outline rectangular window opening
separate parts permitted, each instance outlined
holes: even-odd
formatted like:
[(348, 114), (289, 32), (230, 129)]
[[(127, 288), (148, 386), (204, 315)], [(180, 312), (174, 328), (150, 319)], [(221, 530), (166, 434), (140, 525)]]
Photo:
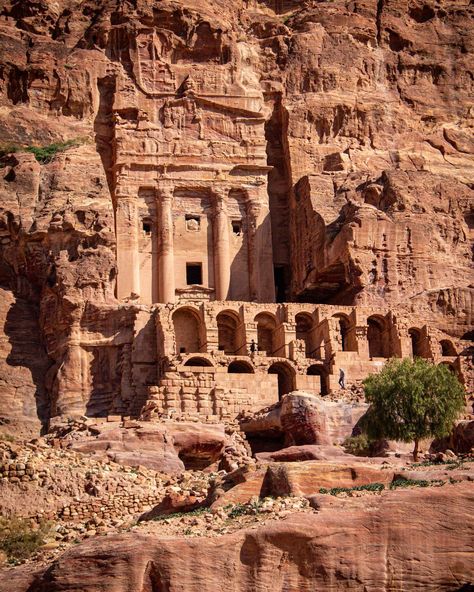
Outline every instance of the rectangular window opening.
[(186, 214), (185, 216), (186, 226), (186, 230), (191, 231), (199, 231), (200, 229), (200, 225), (201, 219), (199, 215)]
[(186, 281), (187, 285), (202, 285), (202, 263), (186, 263)]
[(235, 235), (240, 236), (242, 232), (242, 221), (240, 220), (233, 220), (231, 223), (233, 232)]
[(151, 222), (147, 220), (144, 220), (142, 224), (142, 227), (143, 231), (147, 236), (151, 235), (152, 227)]

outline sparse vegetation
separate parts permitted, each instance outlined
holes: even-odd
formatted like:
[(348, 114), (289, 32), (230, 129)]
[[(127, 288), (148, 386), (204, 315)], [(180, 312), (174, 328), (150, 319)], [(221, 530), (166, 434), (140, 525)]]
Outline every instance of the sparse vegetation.
[(80, 139), (74, 139), (63, 142), (56, 142), (43, 146), (23, 146), (15, 144), (7, 144), (0, 147), (0, 159), (11, 153), (25, 152), (29, 152), (33, 154), (38, 162), (42, 164), (46, 164), (52, 161), (55, 156), (71, 147), (80, 145), (84, 141)]
[(407, 442), (414, 442), (413, 458), (416, 463), (418, 459), (419, 440), (430, 437), (443, 437), (449, 435), (456, 419), (465, 405), (465, 395), (464, 388), (456, 377), (445, 365), (434, 365), (423, 359), (390, 360), (379, 375), (369, 375), (363, 382), (367, 401), (371, 406), (366, 416), (368, 437), (372, 439), (387, 438)]
[(233, 506), (226, 506), (225, 510), (229, 511), (228, 515), (231, 519), (239, 517), (239, 516), (256, 514), (260, 511), (260, 507), (263, 501), (260, 500), (253, 500), (248, 503), (244, 504), (239, 503)]
[(150, 520), (157, 521), (163, 521), (161, 520), (180, 518), (186, 516), (196, 516), (204, 514), (208, 512), (208, 508), (201, 507), (187, 512), (177, 512), (169, 514), (165, 514), (157, 516)]
[(351, 436), (346, 438), (343, 443), (343, 448), (344, 446), (346, 452), (358, 456), (369, 456), (370, 450), (370, 442), (366, 434), (364, 433), (355, 436)]
[(28, 146), (25, 151), (33, 153), (37, 161), (42, 164), (46, 164), (50, 162), (58, 153), (62, 152), (71, 147), (79, 144), (78, 140), (69, 140), (65, 142), (58, 142), (54, 143), (44, 146)]
[(404, 488), (411, 487), (422, 487), (422, 488), (434, 486), (442, 486), (445, 482), (442, 480), (435, 479), (433, 480), (421, 480), (400, 478), (393, 481), (390, 485), (390, 489)]
[(324, 488), (319, 488), (319, 493), (323, 494), (336, 495), (340, 493), (348, 493), (356, 491), (373, 491), (377, 492), (385, 490), (385, 485), (381, 483), (371, 483), (371, 484), (356, 486), (349, 488), (339, 487), (335, 487), (330, 489)]
[(0, 520), (0, 550), (6, 554), (9, 561), (14, 563), (28, 558), (40, 548), (51, 528), (50, 524), (46, 522), (41, 523), (38, 528), (34, 529), (31, 525), (29, 520), (17, 517), (7, 518), (2, 517)]

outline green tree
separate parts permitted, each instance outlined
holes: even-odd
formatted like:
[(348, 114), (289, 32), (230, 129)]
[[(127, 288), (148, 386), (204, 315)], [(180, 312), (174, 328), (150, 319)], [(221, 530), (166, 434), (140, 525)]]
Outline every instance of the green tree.
[(457, 378), (446, 365), (435, 365), (421, 358), (398, 360), (390, 360), (379, 374), (367, 377), (363, 382), (366, 399), (370, 406), (366, 417), (367, 433), (370, 439), (387, 438), (407, 442), (414, 441), (413, 459), (417, 462), (419, 442), (422, 438), (447, 436), (451, 431), (454, 423), (465, 405), (465, 390)]

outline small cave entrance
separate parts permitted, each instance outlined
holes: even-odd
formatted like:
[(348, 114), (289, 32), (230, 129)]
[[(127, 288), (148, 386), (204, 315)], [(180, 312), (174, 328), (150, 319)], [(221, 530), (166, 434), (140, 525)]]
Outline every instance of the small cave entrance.
[(250, 446), (252, 454), (253, 455), (264, 452), (275, 452), (285, 448), (285, 433), (274, 431), (266, 431), (268, 432), (250, 433), (246, 433), (246, 439)]
[(207, 451), (205, 446), (199, 446), (199, 449), (190, 449), (182, 450), (177, 454), (185, 466), (185, 470), (203, 470), (207, 469), (219, 461), (221, 450), (217, 455), (215, 447), (210, 448)]

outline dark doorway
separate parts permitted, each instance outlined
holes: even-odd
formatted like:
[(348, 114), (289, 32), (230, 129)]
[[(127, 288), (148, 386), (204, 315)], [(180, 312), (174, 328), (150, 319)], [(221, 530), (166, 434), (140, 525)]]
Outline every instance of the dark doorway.
[(276, 302), (280, 303), (286, 301), (286, 271), (284, 266), (274, 266), (274, 276), (275, 286)]
[(255, 372), (254, 371), (251, 365), (243, 361), (234, 361), (229, 364), (228, 369), (228, 373), (247, 373), (252, 374)]
[(311, 365), (307, 371), (307, 375), (312, 376), (320, 376), (320, 394), (323, 396), (328, 394), (327, 372), (323, 366), (319, 365)]
[(281, 399), (284, 395), (294, 391), (296, 387), (295, 382), (295, 371), (287, 364), (283, 362), (278, 362), (269, 367), (268, 374), (277, 374), (278, 378), (278, 391), (279, 399)]

